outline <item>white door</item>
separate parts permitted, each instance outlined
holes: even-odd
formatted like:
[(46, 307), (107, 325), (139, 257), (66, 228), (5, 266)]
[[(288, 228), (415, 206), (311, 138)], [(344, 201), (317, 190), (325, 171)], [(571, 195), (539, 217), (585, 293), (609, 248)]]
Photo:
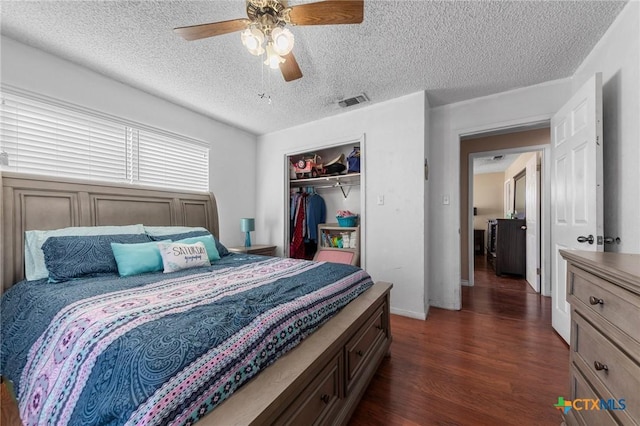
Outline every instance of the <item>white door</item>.
[(603, 223), (602, 120), (602, 78), (599, 72), (580, 88), (551, 120), (551, 177), (552, 235), (551, 239), (552, 267), (552, 326), (568, 343), (570, 339), (570, 314), (569, 305), (566, 300), (566, 263), (559, 253), (560, 249), (574, 249), (592, 251), (603, 251), (602, 238)]
[(526, 170), (525, 187), (526, 191), (525, 204), (526, 234), (526, 279), (536, 292), (540, 292), (539, 258), (540, 260), (539, 249), (538, 202), (537, 158), (539, 154), (535, 153), (526, 163)]

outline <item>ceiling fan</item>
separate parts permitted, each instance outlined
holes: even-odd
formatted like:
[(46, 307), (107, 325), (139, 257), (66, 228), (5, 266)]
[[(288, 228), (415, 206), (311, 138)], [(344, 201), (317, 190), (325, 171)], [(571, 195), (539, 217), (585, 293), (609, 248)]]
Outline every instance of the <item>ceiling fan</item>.
[(240, 31), (242, 42), (251, 54), (258, 56), (266, 52), (265, 64), (275, 69), (279, 67), (286, 82), (302, 78), (302, 72), (292, 52), (294, 37), (285, 25), (317, 25), (358, 24), (363, 21), (364, 7), (364, 0), (330, 0), (287, 7), (286, 0), (247, 0), (247, 18), (175, 28), (174, 32), (189, 41)]

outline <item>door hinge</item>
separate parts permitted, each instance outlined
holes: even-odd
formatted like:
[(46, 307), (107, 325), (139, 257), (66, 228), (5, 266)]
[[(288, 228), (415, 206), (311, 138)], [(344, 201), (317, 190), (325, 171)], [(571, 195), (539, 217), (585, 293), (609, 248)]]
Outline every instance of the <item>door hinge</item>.
[(537, 275), (541, 275), (541, 270), (540, 268), (536, 268), (536, 273)]

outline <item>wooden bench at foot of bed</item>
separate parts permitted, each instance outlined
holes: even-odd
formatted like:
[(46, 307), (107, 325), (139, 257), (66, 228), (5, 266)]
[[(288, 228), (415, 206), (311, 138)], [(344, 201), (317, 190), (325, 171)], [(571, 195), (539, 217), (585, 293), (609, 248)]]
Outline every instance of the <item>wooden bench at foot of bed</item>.
[(280, 424), (302, 425), (323, 424), (346, 424), (385, 355), (389, 352), (391, 341), (389, 318), (389, 294), (392, 284), (384, 282), (379, 282), (344, 308), (334, 317), (290, 352), (279, 359), (201, 420), (197, 425), (251, 425)]

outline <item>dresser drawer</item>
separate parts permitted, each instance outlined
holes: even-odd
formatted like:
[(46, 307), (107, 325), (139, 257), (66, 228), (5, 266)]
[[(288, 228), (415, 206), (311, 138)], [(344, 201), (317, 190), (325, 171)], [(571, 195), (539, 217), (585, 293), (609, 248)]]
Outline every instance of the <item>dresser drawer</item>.
[(572, 345), (571, 359), (573, 363), (596, 388), (601, 388), (602, 397), (607, 400), (612, 399), (616, 400), (625, 399), (626, 410), (620, 410), (620, 416), (640, 419), (640, 366), (629, 357), (581, 316), (575, 309), (572, 313)]
[(342, 366), (342, 357), (339, 353), (322, 371), (311, 384), (305, 388), (302, 392), (286, 410), (274, 424), (281, 425), (304, 425), (325, 424), (330, 422), (330, 413), (335, 412), (334, 408), (335, 404), (339, 403), (342, 396), (341, 388)]
[(574, 304), (579, 301), (588, 310), (601, 316), (637, 342), (640, 343), (640, 327), (638, 317), (640, 310), (640, 297), (633, 293), (571, 265), (569, 269), (569, 282), (568, 291), (569, 301)]
[(347, 386), (348, 390), (352, 381), (357, 377), (361, 370), (366, 364), (374, 349), (383, 342), (387, 335), (385, 315), (381, 304), (374, 312), (363, 326), (353, 338), (345, 345), (346, 357)]
[(572, 402), (575, 406), (566, 413), (563, 414), (566, 420), (568, 425), (585, 425), (589, 426), (594, 425), (603, 426), (620, 424), (613, 416), (611, 412), (607, 410), (594, 410), (590, 401), (602, 399), (589, 385), (585, 379), (574, 366), (570, 373)]

